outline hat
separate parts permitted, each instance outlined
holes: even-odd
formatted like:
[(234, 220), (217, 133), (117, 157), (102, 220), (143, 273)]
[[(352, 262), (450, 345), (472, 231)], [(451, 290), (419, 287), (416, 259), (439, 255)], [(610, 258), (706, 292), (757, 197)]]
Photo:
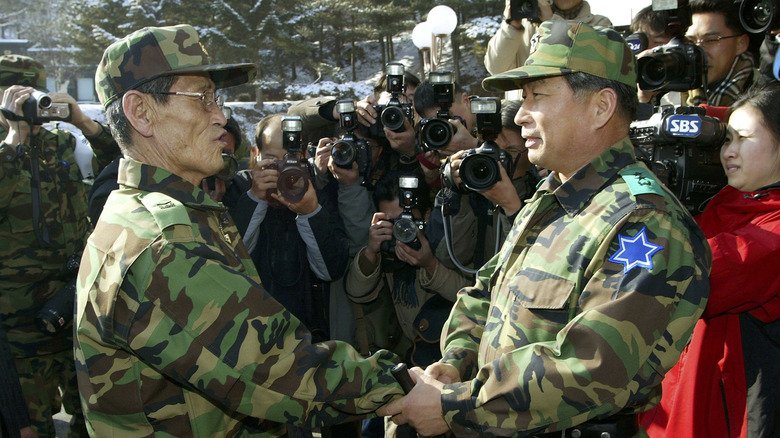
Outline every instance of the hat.
[(96, 91), (101, 103), (106, 107), (126, 92), (154, 79), (163, 76), (205, 72), (209, 73), (217, 88), (228, 87), (245, 83), (254, 78), (256, 71), (254, 64), (209, 64), (208, 55), (199, 41), (199, 37), (195, 29), (189, 25), (182, 24), (168, 27), (147, 27), (134, 32), (109, 46), (104, 52), (95, 76)]
[(29, 86), (41, 91), (47, 92), (46, 85), (47, 76), (43, 65), (29, 57), (25, 56), (12, 54), (0, 56), (0, 90), (4, 89), (12, 85), (18, 85)]
[(524, 66), (484, 79), (482, 84), (485, 89), (491, 91), (503, 91), (516, 89), (533, 79), (564, 75), (575, 72), (582, 72), (603, 78), (616, 81), (637, 88), (635, 59), (631, 49), (619, 33), (609, 28), (594, 26), (575, 21), (556, 20), (542, 23), (537, 34), (532, 39), (531, 53)]

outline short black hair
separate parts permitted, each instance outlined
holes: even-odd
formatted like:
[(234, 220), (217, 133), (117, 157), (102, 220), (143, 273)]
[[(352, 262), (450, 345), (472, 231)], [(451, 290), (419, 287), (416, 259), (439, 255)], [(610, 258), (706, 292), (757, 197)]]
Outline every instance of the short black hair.
[[(406, 87), (411, 86), (415, 88), (419, 86), (421, 81), (417, 76), (405, 69), (404, 76), (404, 84)], [(387, 74), (383, 74), (383, 76), (378, 80), (374, 86), (373, 91), (375, 95), (377, 95), (386, 90)]]
[[(131, 146), (131, 132), (130, 125), (124, 112), (122, 105), (122, 97), (112, 102), (106, 109), (106, 118), (112, 135), (119, 145), (123, 147)], [(177, 75), (165, 75), (144, 83), (135, 88), (137, 90), (143, 93), (151, 95), (155, 101), (164, 104), (168, 103), (169, 95), (160, 93), (165, 93), (169, 91), (177, 79)]]
[(644, 28), (648, 28), (659, 34), (667, 36), (673, 36), (667, 22), (667, 14), (662, 11), (654, 11), (651, 5), (640, 10), (633, 18), (630, 27), (631, 32), (640, 32)]
[[(437, 109), (440, 107), (435, 103), (434, 98), (433, 85), (428, 80), (424, 81), (416, 88), (414, 96), (414, 103), (415, 111), (420, 115), (422, 115), (430, 109)], [(459, 95), (461, 95), (464, 91), (463, 87), (456, 81), (453, 84), (453, 99), (457, 100)]]
[(620, 82), (603, 78), (583, 72), (576, 72), (563, 76), (567, 81), (577, 99), (587, 93), (594, 93), (606, 88), (611, 88), (616, 92), (618, 105), (616, 113), (627, 118), (628, 123), (635, 119), (638, 106), (637, 89)]
[(376, 184), (372, 196), (376, 210), (379, 211), (379, 203), (383, 201), (393, 201), (399, 199), (399, 178), (406, 176), (413, 176), (418, 178), (418, 183), (417, 196), (418, 200), (417, 209), (424, 214), (431, 209), (431, 202), (429, 188), (422, 175), (414, 174), (397, 170), (393, 170), (382, 176)]
[(745, 33), (745, 29), (743, 28), (739, 18), (739, 5), (732, 0), (691, 0), (689, 4), (690, 4), (692, 14), (703, 13), (719, 13), (723, 15), (727, 27), (733, 31), (741, 33)]

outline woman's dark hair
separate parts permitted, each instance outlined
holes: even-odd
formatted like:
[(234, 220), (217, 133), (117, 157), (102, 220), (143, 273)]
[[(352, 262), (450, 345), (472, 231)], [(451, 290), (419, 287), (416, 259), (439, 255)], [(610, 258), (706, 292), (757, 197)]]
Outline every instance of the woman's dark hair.
[(756, 109), (761, 115), (761, 123), (770, 130), (775, 140), (780, 142), (780, 111), (776, 110), (780, 107), (780, 83), (774, 82), (763, 86), (753, 86), (741, 97), (733, 104), (729, 110), (729, 115), (735, 110), (745, 106), (750, 106)]

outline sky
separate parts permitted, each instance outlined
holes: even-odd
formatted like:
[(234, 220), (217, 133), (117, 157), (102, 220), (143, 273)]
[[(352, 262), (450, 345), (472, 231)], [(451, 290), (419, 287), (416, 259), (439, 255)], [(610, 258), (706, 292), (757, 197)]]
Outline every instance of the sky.
[(607, 16), (615, 26), (630, 24), (632, 16), (638, 12), (642, 8), (651, 4), (652, 0), (587, 0), (591, 7), (591, 11), (595, 14)]

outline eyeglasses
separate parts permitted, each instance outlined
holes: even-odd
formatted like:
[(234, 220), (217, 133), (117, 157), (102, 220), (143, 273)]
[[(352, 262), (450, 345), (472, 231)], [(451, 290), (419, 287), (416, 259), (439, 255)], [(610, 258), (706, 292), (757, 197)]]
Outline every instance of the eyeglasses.
[(733, 38), (741, 36), (741, 34), (735, 34), (737, 35), (719, 36), (707, 36), (700, 38), (693, 36), (686, 37), (693, 43), (700, 46), (705, 47), (710, 47), (715, 46), (719, 44), (721, 40)]
[(213, 90), (207, 90), (201, 93), (191, 92), (181, 92), (177, 91), (161, 92), (156, 92), (153, 94), (164, 95), (176, 95), (192, 97), (198, 97), (202, 102), (207, 111), (211, 111), (214, 105), (221, 110), (223, 110), (224, 104), (224, 98), (221, 96), (217, 96)]

